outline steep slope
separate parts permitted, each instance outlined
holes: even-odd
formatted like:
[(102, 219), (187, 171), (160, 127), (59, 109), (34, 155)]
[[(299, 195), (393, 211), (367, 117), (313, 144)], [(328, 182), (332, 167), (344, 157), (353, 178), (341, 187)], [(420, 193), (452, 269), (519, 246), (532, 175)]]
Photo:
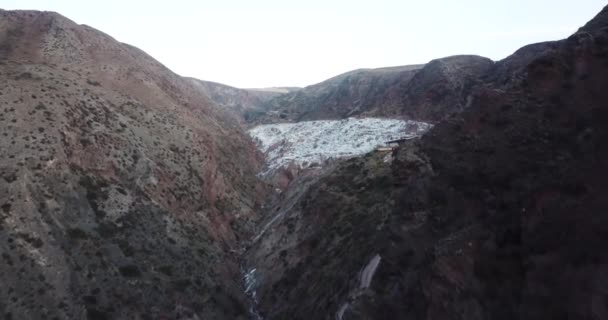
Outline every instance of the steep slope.
[(592, 32), (597, 31), (603, 28), (605, 28), (608, 23), (608, 6), (603, 8), (601, 12), (596, 15), (596, 17), (595, 17), (582, 27), (578, 30), (578, 33)]
[(392, 164), (387, 164), (376, 154), (350, 160), (327, 172), (268, 211), (287, 210), (280, 221), (253, 245), (249, 253), (249, 265), (256, 268), (254, 286), (261, 313), (268, 319), (601, 319), (608, 317), (605, 286), (608, 273), (608, 255), (603, 247), (608, 239), (608, 185), (605, 178), (608, 174), (608, 92), (604, 89), (608, 79), (608, 10), (604, 9), (588, 26), (566, 40), (527, 48), (506, 59), (488, 78), (496, 81), (473, 88), (469, 107), (437, 125), (418, 141), (411, 141), (396, 152)]
[(175, 74), (138, 49), (118, 42), (106, 35), (89, 27), (77, 24), (55, 13), (27, 11), (0, 11), (0, 237), (0, 283), (0, 312), (6, 319), (111, 319), (152, 318), (197, 319), (245, 319), (247, 298), (240, 291), (238, 258), (230, 253), (241, 236), (246, 236), (255, 216), (254, 212), (263, 189), (257, 182), (258, 153), (235, 119), (215, 108), (196, 86)]
[(425, 65), (417, 65), (387, 68), (357, 70), (340, 75), (320, 83), (289, 94), (282, 95), (270, 100), (262, 113), (251, 113), (246, 119), (253, 123), (271, 123), (283, 121), (295, 121), (329, 119), (340, 119), (353, 116), (396, 117), (420, 121), (438, 121), (450, 114), (462, 110), (466, 105), (470, 89), (481, 80), (494, 63), (490, 59), (477, 56), (454, 56), (434, 60)]

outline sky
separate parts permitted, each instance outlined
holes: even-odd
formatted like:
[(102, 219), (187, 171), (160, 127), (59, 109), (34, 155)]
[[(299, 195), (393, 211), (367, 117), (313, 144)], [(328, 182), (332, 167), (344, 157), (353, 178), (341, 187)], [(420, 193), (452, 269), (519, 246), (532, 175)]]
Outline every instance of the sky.
[(424, 63), (433, 59), (458, 54), (477, 54), (499, 61), (526, 44), (566, 38), (598, 13), (607, 3), (601, 0), (419, 0), (374, 0), (368, 1), (348, 0), (214, 0), (182, 0), (164, 1), (114, 0), (94, 1), (72, 0), (0, 0), (0, 9), (28, 9), (56, 11), (78, 23), (89, 25), (106, 33), (118, 40), (140, 48), (180, 75), (218, 82), (242, 88), (282, 86), (304, 86), (316, 83), (349, 70)]

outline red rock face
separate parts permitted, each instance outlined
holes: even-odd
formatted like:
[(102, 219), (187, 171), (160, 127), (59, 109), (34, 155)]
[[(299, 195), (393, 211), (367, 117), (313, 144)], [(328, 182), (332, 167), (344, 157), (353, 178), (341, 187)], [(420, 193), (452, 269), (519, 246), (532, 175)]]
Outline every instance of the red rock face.
[[(121, 43), (90, 27), (78, 25), (56, 13), (25, 11), (0, 11), (0, 150), (0, 172), (4, 178), (0, 184), (0, 247), (5, 261), (0, 268), (0, 281), (5, 289), (0, 294), (0, 312), (14, 318), (93, 318), (97, 319), (178, 317), (177, 313), (196, 314), (203, 318), (237, 318), (246, 314), (245, 298), (237, 281), (240, 275), (237, 258), (228, 250), (239, 248), (238, 237), (245, 237), (257, 217), (255, 210), (265, 190), (255, 176), (261, 158), (235, 118), (215, 106), (189, 80), (181, 78), (138, 49)], [(37, 299), (24, 298), (34, 293)]]

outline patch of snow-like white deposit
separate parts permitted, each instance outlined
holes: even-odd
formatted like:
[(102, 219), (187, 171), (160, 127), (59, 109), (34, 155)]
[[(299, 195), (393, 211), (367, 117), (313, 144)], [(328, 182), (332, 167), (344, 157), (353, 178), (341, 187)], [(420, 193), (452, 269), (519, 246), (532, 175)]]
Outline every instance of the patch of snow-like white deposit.
[(367, 118), (349, 118), (341, 120), (327, 120), (261, 125), (249, 130), (249, 134), (255, 140), (258, 147), (265, 155), (268, 168), (264, 174), (275, 170), (293, 163), (302, 167), (317, 166), (329, 159), (358, 156), (369, 152), (391, 140), (396, 139), (417, 137), (432, 127), (429, 123), (391, 119)]

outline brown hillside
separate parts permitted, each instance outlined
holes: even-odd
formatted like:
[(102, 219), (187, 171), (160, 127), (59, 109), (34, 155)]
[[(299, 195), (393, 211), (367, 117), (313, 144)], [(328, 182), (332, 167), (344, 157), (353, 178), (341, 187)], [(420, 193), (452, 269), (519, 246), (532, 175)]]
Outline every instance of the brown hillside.
[(204, 318), (239, 318), (246, 314), (244, 298), (237, 279), (240, 271), (236, 258), (230, 252), (250, 227), (261, 190), (254, 175), (259, 156), (234, 119), (214, 106), (191, 82), (175, 74), (140, 50), (121, 43), (90, 27), (77, 24), (55, 13), (27, 11), (0, 11), (0, 175), (0, 249), (3, 258), (0, 267), (0, 312), (12, 319), (96, 319), (181, 317), (193, 312)]

